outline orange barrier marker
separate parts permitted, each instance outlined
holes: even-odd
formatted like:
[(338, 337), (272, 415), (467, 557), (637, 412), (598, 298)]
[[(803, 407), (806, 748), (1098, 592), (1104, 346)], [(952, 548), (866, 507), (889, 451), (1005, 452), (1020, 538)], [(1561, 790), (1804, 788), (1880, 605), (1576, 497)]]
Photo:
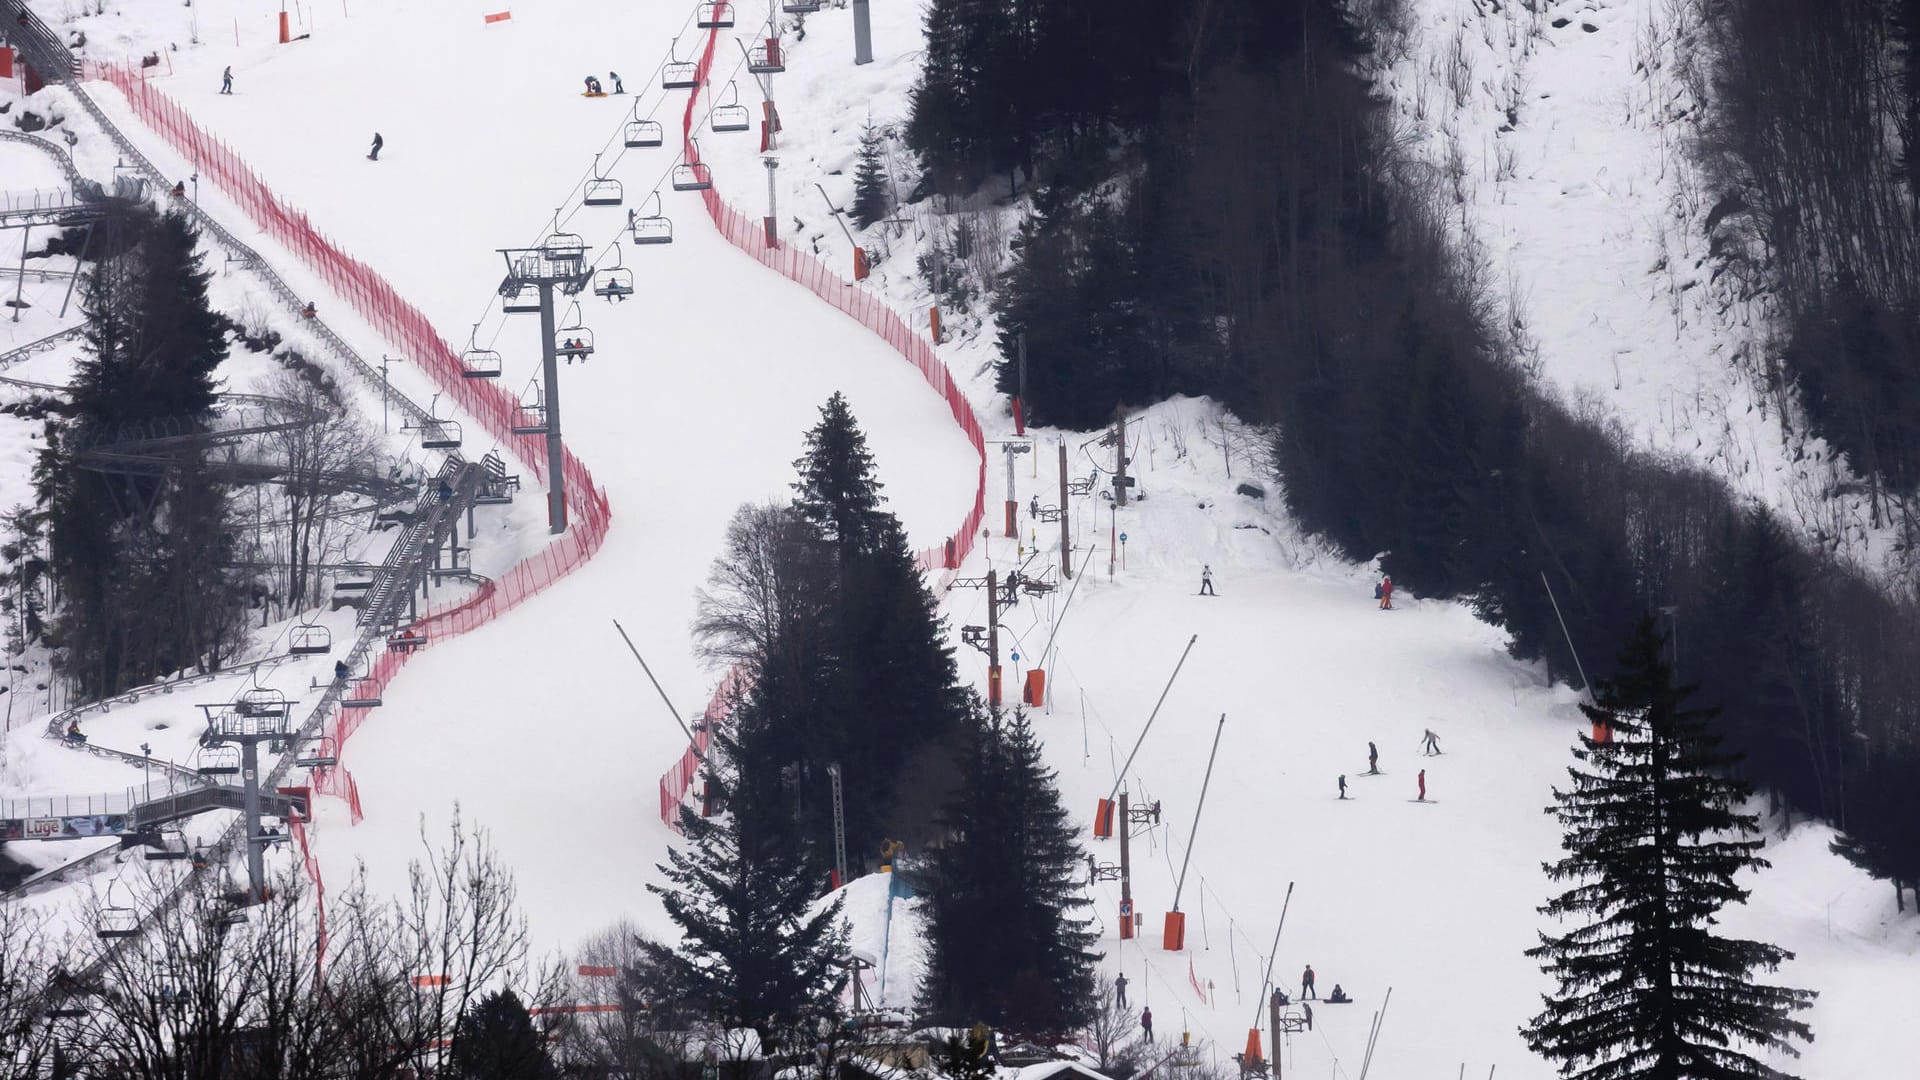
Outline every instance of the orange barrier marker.
[(1094, 825), (1094, 834), (1096, 838), (1110, 838), (1113, 834), (1113, 818), (1114, 804), (1110, 799), (1101, 798), (1098, 803)]
[(281, 44), (289, 43), (291, 39), (290, 34), (289, 14), (283, 9), (279, 14), (278, 19), (279, 35), (278, 39)]
[(489, 25), (512, 20), (511, 10), (506, 10), (500, 12), (484, 14), (483, 18), (485, 24)]
[(1244, 1061), (1249, 1062), (1259, 1061), (1263, 1059), (1261, 1035), (1258, 1027), (1250, 1028), (1243, 1056)]
[(1184, 948), (1185, 913), (1175, 911), (1166, 913), (1163, 935), (1163, 950), (1179, 952)]
[(1023, 693), (1023, 702), (1028, 705), (1038, 707), (1045, 703), (1045, 674), (1043, 669), (1035, 668), (1028, 671), (1026, 677), (1026, 683)]

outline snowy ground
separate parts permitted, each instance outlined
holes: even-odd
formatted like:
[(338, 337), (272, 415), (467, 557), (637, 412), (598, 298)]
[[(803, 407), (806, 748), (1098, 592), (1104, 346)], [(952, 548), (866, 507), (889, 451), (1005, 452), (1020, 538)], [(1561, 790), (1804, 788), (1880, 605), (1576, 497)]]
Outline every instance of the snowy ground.
[[(1023, 658), (1039, 653), (1059, 621), (1042, 730), (1071, 809), (1090, 820), (1188, 638), (1195, 648), (1126, 779), (1133, 798), (1161, 800), (1165, 824), (1136, 843), (1135, 893), (1146, 932), (1121, 946), (1111, 886), (1095, 889), (1111, 970), (1126, 970), (1163, 1036), (1190, 1029), (1225, 1060), (1260, 1012), (1259, 973), (1288, 882), (1296, 885), (1275, 971), (1290, 986), (1306, 962), (1358, 1003), (1317, 1009), (1320, 1027), (1288, 1048), (1288, 1070), (1354, 1077), (1372, 1013), (1394, 991), (1375, 1063), (1382, 1077), (1436, 1076), (1497, 1066), (1501, 1078), (1550, 1076), (1515, 1035), (1547, 983), (1520, 951), (1532, 943), (1557, 835), (1545, 807), (1579, 723), (1571, 694), (1505, 657), (1499, 636), (1456, 605), (1406, 600), (1391, 614), (1373, 607), (1369, 576), (1299, 536), (1273, 499), (1232, 493), (1253, 470), (1219, 415), (1202, 401), (1155, 407), (1133, 426), (1143, 502), (1116, 513), (1091, 496), (1074, 500), (1076, 559), (1093, 555), (1073, 594), (1024, 601), (1007, 623)], [(655, 777), (680, 752), (680, 738), (606, 622), (620, 616), (684, 713), (696, 712), (709, 686), (686, 641), (694, 594), (734, 505), (784, 495), (803, 430), (828, 392), (844, 388), (868, 431), (895, 506), (920, 544), (943, 536), (970, 497), (974, 458), (918, 375), (851, 323), (724, 246), (687, 197), (666, 194), (677, 243), (626, 257), (640, 292), (631, 304), (587, 306), (601, 352), (564, 373), (569, 441), (610, 492), (616, 527), (593, 563), (518, 612), (412, 662), (347, 750), (368, 817), (357, 829), (324, 803), (318, 849), (331, 880), (364, 858), (376, 887), (396, 883), (423, 817), (443, 819), (455, 800), (503, 849), (541, 944), (564, 947), (624, 914), (657, 932), (659, 911), (644, 890), (667, 837), (655, 814)], [(197, 7), (203, 45), (168, 54), (166, 90), (241, 151), (284, 196), (381, 271), (453, 337), (487, 313), (499, 266), (490, 250), (537, 235), (553, 206), (577, 204), (577, 183), (631, 102), (577, 98), (580, 75), (615, 67), (639, 91), (692, 5), (614, 10), (563, 0), (486, 29), (475, 11), (432, 0), (350, 16), (302, 8), (312, 40), (277, 48), (260, 13), (240, 21), (241, 46), (213, 33), (241, 5), (209, 0)], [(1799, 952), (1779, 977), (1823, 990), (1801, 1076), (1878, 1075), (1920, 1055), (1920, 1032), (1892, 1022), (1887, 1004), (1920, 975), (1920, 919), (1894, 917), (1889, 894), (1826, 853), (1823, 829), (1803, 829), (1774, 846), (1752, 903), (1726, 922)], [(776, 86), (787, 127), (777, 179), (782, 220), (838, 268), (851, 260), (812, 183), (845, 204), (859, 127), (901, 118), (920, 31), (908, 5), (876, 6), (876, 65), (852, 69), (845, 10), (812, 15)], [(1220, 714), (1221, 748), (1180, 905), (1190, 919), (1185, 956), (1157, 948)], [(883, 921), (884, 887), (862, 880), (848, 889), (859, 941), (911, 966), (913, 930)], [(750, 211), (766, 196), (746, 135), (702, 140), (724, 195)], [(128, 5), (119, 30), (90, 19), (93, 49), (141, 52), (183, 9)], [(482, 531), (480, 557), (501, 561), (540, 542), (536, 500)], [(1573, 328), (1541, 338), (1544, 376), (1593, 381), (1591, 346)], [(922, 326), (926, 300), (910, 279), (912, 226), (875, 282)], [(1040, 433), (1039, 452), (1019, 460), (1014, 497), (1054, 502), (1053, 433)], [(637, 151), (614, 166), (633, 204), (664, 175), (672, 151)], [(513, 386), (530, 374), (531, 329), (517, 324), (499, 336)], [(1672, 382), (1620, 401), (1653, 439), (1658, 400), (1676, 400)], [(973, 336), (944, 351), (963, 380), (985, 369), (985, 339)], [(609, 208), (572, 219), (596, 246), (625, 218)], [(983, 597), (961, 590), (948, 603), (952, 626), (984, 621)], [(968, 570), (1020, 563), (1013, 541), (996, 538)], [(1108, 458), (1068, 435), (1071, 472), (1081, 478)], [(989, 467), (988, 518), (997, 537), (1002, 466)], [(1108, 577), (1108, 536), (1127, 534), (1125, 564)], [(1385, 776), (1363, 778), (1366, 741), (1380, 744)], [(1417, 758), (1420, 731), (1437, 730), (1446, 755)], [(1213, 566), (1220, 597), (1194, 596), (1201, 564)], [(1056, 533), (1021, 516), (1020, 530), (1051, 551)], [(360, 158), (375, 127), (389, 144), (377, 166)], [(985, 659), (963, 650), (963, 672), (983, 686)], [(392, 95), (388, 74), (403, 72), (423, 93)], [(235, 65), (236, 96), (215, 93), (224, 64)], [(890, 965), (888, 999), (912, 976)], [(1432, 800), (1410, 802), (1422, 766)], [(347, 326), (370, 356), (381, 343)], [(1342, 771), (1355, 797), (1333, 800)]]

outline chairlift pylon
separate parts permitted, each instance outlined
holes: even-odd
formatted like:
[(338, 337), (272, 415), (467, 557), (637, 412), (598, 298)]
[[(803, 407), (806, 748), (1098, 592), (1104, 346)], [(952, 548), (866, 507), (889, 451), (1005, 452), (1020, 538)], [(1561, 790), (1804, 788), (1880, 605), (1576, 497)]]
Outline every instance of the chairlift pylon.
[(747, 109), (738, 103), (737, 84), (730, 79), (727, 90), (729, 101), (725, 104), (716, 104), (710, 110), (708, 120), (709, 128), (716, 133), (744, 132), (750, 128), (750, 115)]
[(735, 24), (732, 0), (709, 0), (698, 5), (696, 19), (696, 27), (703, 29), (719, 29), (732, 28)]
[[(656, 245), (673, 243), (673, 222), (662, 213), (660, 193), (657, 188), (649, 197), (653, 213), (641, 213), (631, 217), (629, 229), (632, 241), (637, 245)], [(647, 209), (647, 203), (643, 203), (642, 210)]]
[(596, 154), (591, 178), (583, 186), (583, 204), (589, 206), (619, 206), (623, 201), (623, 188), (619, 180), (601, 174), (599, 168), (599, 159), (600, 155)]
[(326, 626), (317, 624), (298, 624), (291, 630), (289, 649), (289, 655), (319, 655), (329, 653), (332, 645), (331, 632)]

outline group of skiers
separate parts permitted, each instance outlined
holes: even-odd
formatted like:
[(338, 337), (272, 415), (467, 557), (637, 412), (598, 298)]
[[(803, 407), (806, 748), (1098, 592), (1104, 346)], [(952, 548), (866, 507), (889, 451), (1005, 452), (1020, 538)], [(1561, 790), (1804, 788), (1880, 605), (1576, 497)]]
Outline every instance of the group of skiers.
[[(1308, 1000), (1321, 1000), (1317, 994), (1316, 977), (1312, 964), (1307, 964), (1302, 972), (1299, 999), (1306, 1027), (1311, 1030), (1313, 1026), (1313, 1012)], [(1139, 1014), (1143, 1040), (1150, 1043), (1154, 1040), (1153, 1015), (1150, 1007), (1143, 1007)], [(1114, 984), (1116, 1004), (1123, 1009), (1127, 1007), (1126, 988), (1128, 981), (1123, 973), (1116, 976)], [(1337, 982), (1325, 1001), (1330, 1004), (1348, 1004), (1353, 1000)], [(1287, 994), (1276, 985), (1270, 996), (1270, 1004), (1276, 1008), (1284, 1007), (1293, 1003)]]
[[(1439, 746), (1437, 735), (1431, 728), (1423, 729), (1421, 754), (1425, 756), (1436, 756), (1442, 753)], [(1363, 775), (1371, 776), (1380, 775), (1378, 746), (1370, 740), (1368, 744), (1368, 756), (1369, 768)], [(1426, 802), (1426, 789), (1425, 772), (1424, 768), (1418, 771), (1417, 782), (1417, 797), (1415, 801)], [(1347, 800), (1347, 781), (1345, 773), (1337, 777), (1338, 800)]]
[[(584, 80), (586, 96), (606, 96), (604, 85), (598, 77), (590, 74)], [(614, 86), (612, 93), (616, 95), (624, 95), (623, 81), (617, 73), (609, 71), (608, 78)]]

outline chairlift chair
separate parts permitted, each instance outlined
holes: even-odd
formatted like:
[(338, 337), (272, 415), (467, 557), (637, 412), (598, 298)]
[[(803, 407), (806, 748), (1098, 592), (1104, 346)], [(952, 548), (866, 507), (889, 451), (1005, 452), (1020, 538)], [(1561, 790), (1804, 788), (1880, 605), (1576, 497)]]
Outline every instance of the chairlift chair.
[(621, 183), (616, 179), (604, 176), (599, 171), (599, 155), (596, 154), (591, 179), (586, 182), (583, 189), (583, 203), (588, 206), (617, 206), (623, 202), (623, 189)]
[(502, 368), (502, 357), (496, 350), (471, 348), (462, 353), (461, 360), (463, 378), (496, 378), (500, 376)]
[(328, 736), (322, 736), (313, 742), (297, 756), (295, 762), (296, 766), (310, 769), (315, 768), (332, 767), (338, 763), (337, 752), (334, 739)]
[(673, 243), (673, 229), (671, 220), (662, 213), (660, 194), (656, 189), (649, 198), (653, 213), (641, 213), (633, 219), (630, 229), (631, 239), (637, 245), (653, 245)]
[(557, 260), (584, 259), (586, 250), (586, 242), (579, 234), (556, 231), (548, 236), (541, 246), (546, 258)]
[(781, 73), (785, 70), (783, 53), (778, 38), (774, 37), (752, 47), (748, 52), (747, 69), (750, 74), (768, 74)]
[(702, 191), (710, 189), (712, 185), (710, 170), (705, 162), (680, 163), (674, 167), (672, 175), (672, 188), (677, 191)]
[(731, 80), (728, 85), (729, 103), (715, 105), (710, 111), (708, 120), (710, 129), (717, 133), (746, 132), (750, 126), (750, 115), (747, 109), (738, 103), (737, 85)]
[(154, 845), (145, 851), (144, 858), (149, 861), (184, 860), (191, 854), (186, 843), (182, 826), (177, 822), (171, 822), (160, 826), (153, 841)]
[(288, 717), (291, 712), (292, 703), (281, 690), (270, 687), (253, 687), (243, 692), (235, 703), (235, 710), (240, 716), (254, 718)]
[(241, 755), (238, 747), (223, 745), (202, 747), (198, 772), (203, 776), (211, 777), (235, 775), (241, 770)]
[(503, 292), (502, 311), (507, 314), (522, 313), (538, 313), (540, 309), (540, 297), (538, 287), (531, 284), (521, 286), (515, 291)]
[(736, 25), (731, 0), (712, 0), (700, 4), (697, 10), (696, 27), (703, 29), (720, 29), (731, 28)]
[(789, 14), (808, 14), (817, 13), (822, 7), (821, 0), (782, 0), (782, 12)]
[(545, 410), (540, 384), (536, 381), (530, 384), (528, 394), (517, 404), (515, 414), (510, 424), (510, 430), (517, 435), (543, 435), (547, 433)]
[(299, 624), (294, 627), (291, 633), (289, 651), (290, 655), (317, 655), (329, 653), (332, 645), (330, 631), (326, 626), (315, 624)]
[(378, 690), (371, 687), (369, 678), (361, 677), (352, 680), (340, 700), (341, 708), (362, 709), (379, 707), (383, 702)]
[(100, 909), (96, 925), (97, 936), (102, 939), (113, 939), (133, 937), (139, 933), (139, 917), (134, 909), (126, 907), (105, 906)]
[(457, 422), (449, 419), (430, 419), (422, 422), (420, 427), (421, 439), (420, 445), (424, 449), (458, 449), (462, 443), (462, 428)]
[(690, 61), (669, 60), (662, 68), (662, 86), (663, 90), (696, 89), (699, 85), (696, 65)]
[(660, 122), (648, 119), (637, 119), (626, 124), (624, 143), (626, 148), (650, 148), (659, 147), (664, 144), (664, 128)]
[(581, 326), (572, 326), (556, 332), (555, 343), (555, 355), (565, 359), (584, 358), (593, 354), (595, 350), (593, 336), (590, 330)]
[(594, 288), (595, 295), (606, 298), (610, 301), (632, 296), (635, 290), (631, 271), (623, 267), (615, 267), (597, 272)]

